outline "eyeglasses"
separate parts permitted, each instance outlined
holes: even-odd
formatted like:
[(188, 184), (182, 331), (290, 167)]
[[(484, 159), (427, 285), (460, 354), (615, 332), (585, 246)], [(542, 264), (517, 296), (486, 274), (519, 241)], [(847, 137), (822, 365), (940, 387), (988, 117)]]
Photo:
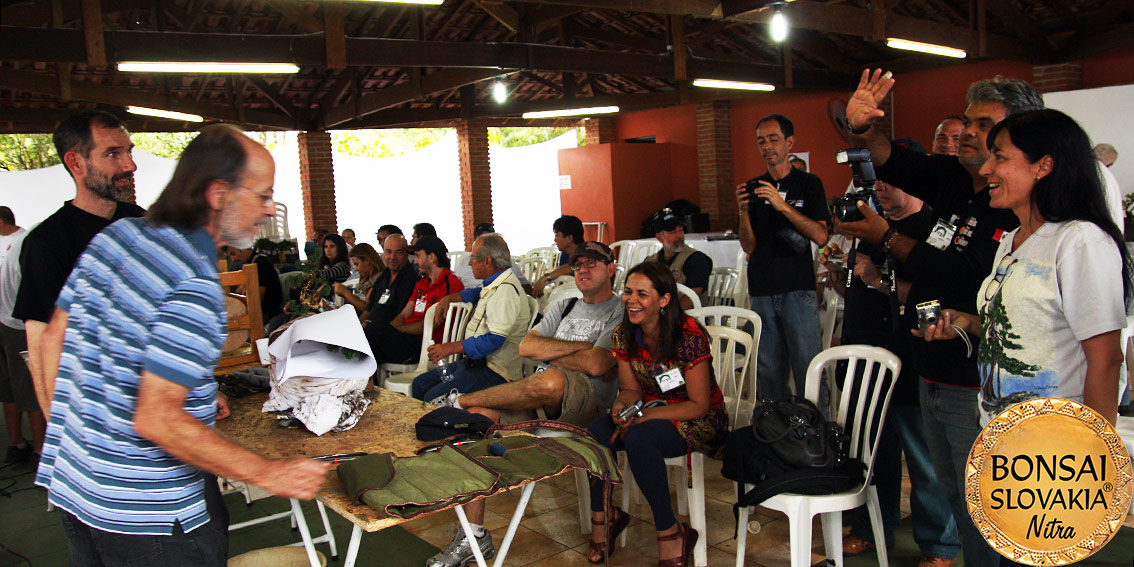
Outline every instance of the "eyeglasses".
[(273, 194), (264, 192), (258, 191), (250, 187), (242, 185), (235, 185), (234, 188), (239, 189), (243, 188), (248, 190), (252, 192), (259, 197), (262, 205), (265, 205), (273, 200)]
[(1016, 263), (1018, 259), (1014, 257), (1009, 253), (1001, 259), (995, 270), (992, 282), (988, 286), (985, 291), (984, 298), (986, 302), (992, 300), (1001, 290), (1003, 282), (1009, 273), (1010, 268)]
[(572, 271), (578, 271), (584, 267), (588, 269), (594, 269), (598, 262), (598, 260), (592, 259), (587, 259), (575, 263), (571, 265)]

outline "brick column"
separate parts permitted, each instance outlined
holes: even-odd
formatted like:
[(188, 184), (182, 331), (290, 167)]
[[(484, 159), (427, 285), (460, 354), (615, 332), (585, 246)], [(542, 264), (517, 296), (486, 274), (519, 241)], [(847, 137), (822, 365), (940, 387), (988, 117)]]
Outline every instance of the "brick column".
[(588, 118), (583, 120), (583, 125), (585, 132), (585, 140), (587, 145), (598, 144), (613, 143), (616, 141), (615, 136), (614, 119), (609, 117), (602, 117), (600, 118)]
[(1081, 89), (1083, 85), (1082, 62), (1076, 61), (1066, 63), (1047, 65), (1039, 65), (1033, 66), (1033, 86), (1041, 93), (1064, 91)]
[(733, 164), (731, 140), (731, 102), (727, 100), (696, 104), (697, 139), (697, 158), (700, 204), (702, 211), (709, 214), (711, 230), (718, 231), (736, 228), (735, 218), (737, 209), (735, 201), (733, 183)]
[(477, 223), (493, 221), (491, 194), (490, 164), (487, 127), (475, 120), (460, 120), (456, 126), (458, 137), (458, 152), (460, 173), (462, 213), (465, 250), (471, 250), (474, 237), (474, 229)]
[(312, 241), (316, 229), (326, 229), (337, 234), (337, 220), (332, 153), (329, 133), (324, 131), (299, 132), (298, 139), (301, 181), (307, 239)]

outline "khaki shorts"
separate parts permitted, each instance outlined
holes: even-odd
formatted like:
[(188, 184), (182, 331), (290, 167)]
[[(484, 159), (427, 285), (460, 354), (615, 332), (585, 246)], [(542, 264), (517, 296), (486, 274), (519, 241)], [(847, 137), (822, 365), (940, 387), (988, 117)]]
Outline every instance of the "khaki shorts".
[[(560, 414), (555, 420), (585, 428), (592, 422), (599, 417), (604, 410), (600, 405), (600, 401), (589, 376), (580, 372), (556, 368), (564, 375), (564, 391)], [(506, 424), (538, 418), (535, 410), (499, 410), (501, 424)]]

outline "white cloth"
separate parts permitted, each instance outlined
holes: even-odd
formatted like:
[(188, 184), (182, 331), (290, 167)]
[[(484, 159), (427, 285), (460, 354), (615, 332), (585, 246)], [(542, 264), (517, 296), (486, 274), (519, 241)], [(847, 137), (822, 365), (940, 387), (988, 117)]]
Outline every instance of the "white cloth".
[[(1125, 316), (1120, 254), (1113, 240), (1095, 224), (1083, 221), (1071, 221), (1062, 223), (1045, 223), (1012, 253), (1011, 248), (1018, 229), (1003, 237), (994, 261), (994, 272), (985, 279), (977, 296), (977, 307), (982, 319), (982, 333), (978, 364), (982, 379), (981, 400), (981, 423), (986, 423), (1000, 411), (1015, 403), (1037, 397), (1056, 397), (1082, 402), (1087, 364), (1080, 342), (1100, 334), (1125, 328)], [(996, 271), (1007, 265), (998, 293), (995, 288)], [(1016, 260), (1010, 264), (1004, 258), (1010, 254)]]
[(1108, 208), (1115, 223), (1120, 233), (1123, 232), (1124, 224), (1125, 212), (1122, 205), (1122, 192), (1118, 181), (1110, 170), (1100, 162), (1097, 162), (1104, 185), (1104, 191)]
[(22, 279), (19, 260), (23, 240), (27, 233), (26, 229), (20, 228), (8, 236), (0, 236), (0, 322), (9, 328), (18, 329), (25, 329), (24, 322), (11, 316), (19, 286)]

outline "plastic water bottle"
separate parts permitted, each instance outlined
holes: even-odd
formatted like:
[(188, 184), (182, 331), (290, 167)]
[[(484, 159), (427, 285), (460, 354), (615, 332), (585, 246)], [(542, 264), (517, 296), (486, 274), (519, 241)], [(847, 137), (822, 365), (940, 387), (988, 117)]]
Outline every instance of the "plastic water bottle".
[(442, 382), (447, 382), (451, 381), (454, 377), (453, 370), (450, 364), (442, 364), (438, 366), (438, 372), (440, 376)]

